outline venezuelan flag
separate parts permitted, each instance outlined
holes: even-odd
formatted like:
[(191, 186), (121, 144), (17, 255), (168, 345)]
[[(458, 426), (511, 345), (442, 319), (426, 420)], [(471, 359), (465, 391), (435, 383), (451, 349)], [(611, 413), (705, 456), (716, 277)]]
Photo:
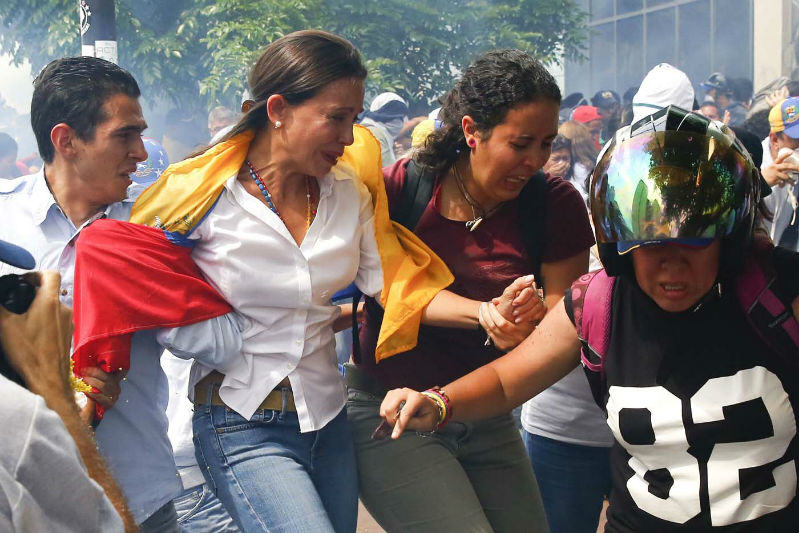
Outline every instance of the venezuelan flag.
[[(82, 376), (87, 367), (98, 367), (108, 373), (130, 369), (130, 353), (132, 334), (141, 330), (178, 327), (206, 320), (230, 312), (232, 307), (206, 282), (190, 255), (191, 249), (171, 243), (162, 230), (117, 220), (101, 219), (84, 229), (76, 243), (76, 259), (73, 291), (74, 349), (72, 356), (74, 376)], [(99, 403), (96, 407), (96, 420), (102, 419), (103, 410)]]

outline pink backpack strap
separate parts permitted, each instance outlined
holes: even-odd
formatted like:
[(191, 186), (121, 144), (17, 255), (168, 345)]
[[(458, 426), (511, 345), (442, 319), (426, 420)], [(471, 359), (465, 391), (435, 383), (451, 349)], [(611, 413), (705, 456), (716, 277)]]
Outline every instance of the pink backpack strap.
[(582, 345), (581, 358), (583, 366), (589, 370), (601, 374), (604, 378), (604, 364), (610, 338), (610, 328), (612, 296), (615, 278), (607, 275), (603, 269), (582, 276), (572, 285), (571, 292), (572, 307), (575, 326)]
[(743, 272), (736, 281), (736, 291), (739, 301), (748, 321), (764, 342), (783, 355), (796, 356), (799, 348), (799, 324), (794, 317), (792, 309), (784, 304), (771, 289), (776, 279), (774, 274), (765, 270), (757, 259), (750, 259), (745, 264)]

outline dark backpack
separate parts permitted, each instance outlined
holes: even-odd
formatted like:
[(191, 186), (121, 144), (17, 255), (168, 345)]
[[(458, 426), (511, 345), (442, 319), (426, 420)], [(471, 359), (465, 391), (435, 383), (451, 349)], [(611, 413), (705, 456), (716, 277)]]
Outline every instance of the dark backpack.
[[(523, 238), (537, 284), (542, 287), (540, 271), (541, 250), (544, 239), (544, 232), (547, 186), (545, 173), (539, 170), (528, 182), (519, 194), (519, 214)], [(397, 206), (391, 217), (396, 222), (413, 232), (432, 197), (436, 178), (435, 172), (420, 165), (412, 159), (406, 164), (406, 174)], [(347, 292), (353, 296), (352, 332), (353, 338), (353, 357), (356, 362), (360, 362), (360, 348), (358, 336), (357, 310), (362, 294), (356, 290)]]
[[(799, 324), (794, 317), (790, 306), (786, 306), (772, 289), (776, 279), (776, 275), (769, 249), (748, 259), (736, 281), (735, 288), (738, 301), (751, 327), (766, 344), (782, 359), (799, 365)], [(571, 287), (572, 307), (575, 326), (581, 345), (581, 361), (589, 380), (594, 384), (598, 381), (601, 386), (592, 388), (595, 393), (595, 398), (599, 400), (605, 383), (605, 358), (609, 346), (613, 291), (616, 278), (608, 276), (604, 269), (581, 276)]]

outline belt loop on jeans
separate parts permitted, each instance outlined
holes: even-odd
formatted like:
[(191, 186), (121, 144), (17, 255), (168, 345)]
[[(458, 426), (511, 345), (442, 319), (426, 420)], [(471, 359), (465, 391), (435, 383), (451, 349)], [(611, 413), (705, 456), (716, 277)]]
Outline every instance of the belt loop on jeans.
[(284, 387), (280, 387), (282, 400), (282, 404), (280, 413), (278, 417), (281, 421), (285, 419), (286, 411), (287, 413), (288, 399), (289, 393), (291, 393), (291, 389)]
[(212, 400), (215, 387), (219, 387), (219, 384), (215, 383), (208, 383), (206, 386), (206, 400), (204, 405), (209, 408), (212, 404)]

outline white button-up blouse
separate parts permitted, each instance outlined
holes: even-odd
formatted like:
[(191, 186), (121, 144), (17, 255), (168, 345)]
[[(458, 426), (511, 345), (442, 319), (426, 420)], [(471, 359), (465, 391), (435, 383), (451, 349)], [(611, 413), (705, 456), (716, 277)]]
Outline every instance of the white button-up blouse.
[[(257, 198), (248, 193), (234, 176), (229, 179), (217, 203), (189, 237), (197, 241), (192, 253), (195, 261), (209, 281), (235, 309), (242, 332), (242, 356), (220, 369), (225, 375), (219, 394), (227, 406), (249, 420), (269, 392), (287, 375), (290, 380), (302, 433), (320, 429), (340, 412), (346, 401), (345, 389), (337, 367), (331, 324), (341, 311), (330, 303), (331, 295), (354, 281), (363, 294), (375, 296), (383, 289), (382, 271), (374, 231), (374, 216), (370, 193), (362, 183), (337, 167), (319, 181), (320, 197), (317, 213), (302, 243), (298, 246), (279, 217)], [(210, 370), (199, 365), (193, 370), (192, 382), (196, 382)]]

